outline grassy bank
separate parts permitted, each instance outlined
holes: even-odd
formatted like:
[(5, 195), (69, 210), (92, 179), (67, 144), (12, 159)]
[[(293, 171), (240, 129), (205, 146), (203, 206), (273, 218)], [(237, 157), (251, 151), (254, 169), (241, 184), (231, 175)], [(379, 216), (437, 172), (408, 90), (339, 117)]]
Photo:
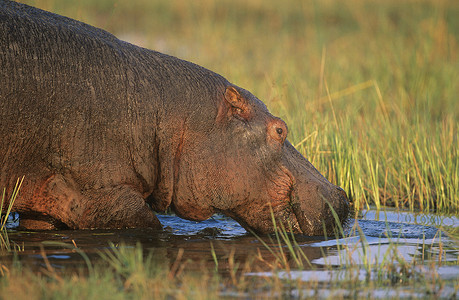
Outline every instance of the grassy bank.
[(123, 39), (195, 62), (223, 75), (236, 84), (250, 90), (267, 104), (271, 111), (285, 120), (289, 126), (289, 139), (326, 177), (346, 190), (358, 209), (368, 205), (406, 207), (415, 210), (455, 213), (459, 212), (459, 149), (458, 145), (459, 91), (459, 3), (455, 1), (414, 0), (402, 1), (284, 1), (281, 6), (278, 1), (178, 1), (91, 1), (87, 0), (71, 1), (36, 0), (24, 2), (81, 20), (108, 30)]

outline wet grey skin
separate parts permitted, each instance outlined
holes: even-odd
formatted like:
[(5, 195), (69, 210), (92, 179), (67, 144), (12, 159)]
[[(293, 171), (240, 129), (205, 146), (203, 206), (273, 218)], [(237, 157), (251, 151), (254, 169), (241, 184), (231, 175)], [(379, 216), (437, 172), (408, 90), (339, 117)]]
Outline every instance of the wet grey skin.
[(295, 232), (311, 235), (324, 235), (323, 229), (331, 230), (335, 222), (330, 206), (335, 210), (341, 223), (348, 217), (349, 203), (345, 193), (322, 176), (287, 140), (288, 128), (284, 121), (272, 115), (263, 103), (252, 94), (213, 72), (192, 63), (122, 41), (105, 31), (74, 20), (22, 4), (0, 0), (0, 166), (0, 186), (11, 192), (18, 177), (26, 176), (13, 210), (20, 212), (21, 226), (29, 229), (162, 227), (154, 213), (172, 207), (179, 217), (191, 220), (204, 220), (219, 211), (235, 219), (246, 229), (259, 233), (271, 233), (274, 229), (271, 215), (286, 226), (291, 226)]

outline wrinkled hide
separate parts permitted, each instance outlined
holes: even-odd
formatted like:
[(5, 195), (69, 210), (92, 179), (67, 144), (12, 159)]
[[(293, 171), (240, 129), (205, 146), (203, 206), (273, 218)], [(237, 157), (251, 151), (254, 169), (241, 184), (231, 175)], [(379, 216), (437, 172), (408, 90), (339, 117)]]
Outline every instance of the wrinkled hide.
[(288, 129), (284, 121), (270, 114), (265, 105), (249, 92), (232, 84), (219, 75), (189, 62), (127, 43), (104, 31), (71, 19), (13, 2), (0, 0), (0, 172), (0, 186), (11, 192), (17, 178), (25, 175), (25, 180), (15, 205), (23, 227), (39, 229), (58, 228), (89, 228), (162, 227), (154, 213), (172, 207), (180, 217), (192, 220), (204, 220), (218, 211), (235, 219), (246, 229), (261, 233), (273, 232), (272, 213), (278, 221), (298, 232), (310, 235), (322, 235), (324, 227), (330, 231), (335, 221), (329, 207), (335, 210), (341, 222), (348, 216), (349, 204), (345, 193), (325, 179), (287, 140)]

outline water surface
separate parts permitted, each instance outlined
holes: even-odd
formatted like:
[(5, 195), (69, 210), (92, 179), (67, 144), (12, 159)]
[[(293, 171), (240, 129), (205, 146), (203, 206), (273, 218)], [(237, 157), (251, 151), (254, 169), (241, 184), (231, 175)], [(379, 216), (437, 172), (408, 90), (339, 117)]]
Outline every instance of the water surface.
[[(188, 261), (188, 268), (199, 270), (203, 268), (216, 269), (215, 258), (219, 261), (217, 270), (224, 275), (232, 266), (227, 265), (230, 257), (239, 264), (243, 276), (278, 276), (282, 278), (309, 281), (329, 282), (333, 280), (344, 280), (342, 271), (333, 268), (351, 263), (363, 267), (354, 274), (360, 280), (367, 280), (369, 276), (375, 276), (377, 270), (368, 271), (365, 266), (372, 265), (373, 269), (383, 262), (391, 259), (402, 262), (420, 261), (417, 272), (424, 273), (432, 272), (432, 266), (441, 279), (459, 281), (459, 244), (455, 239), (448, 236), (441, 228), (458, 228), (459, 220), (456, 216), (447, 217), (396, 211), (381, 211), (369, 210), (363, 211), (357, 220), (351, 219), (347, 226), (344, 237), (337, 238), (311, 237), (296, 235), (295, 238), (310, 263), (299, 268), (289, 256), (286, 246), (282, 244), (292, 271), (272, 273), (272, 263), (276, 263), (276, 257), (264, 244), (279, 250), (277, 240), (272, 236), (257, 237), (248, 233), (237, 223), (231, 219), (217, 214), (210, 219), (202, 222), (195, 222), (184, 220), (172, 215), (158, 215), (165, 228), (161, 231), (145, 229), (111, 230), (22, 231), (10, 230), (9, 237), (11, 241), (21, 247), (24, 251), (0, 255), (0, 263), (10, 260), (15, 256), (27, 266), (38, 271), (51, 265), (56, 270), (67, 270), (84, 267), (87, 263), (79, 250), (83, 251), (92, 261), (100, 259), (100, 253), (113, 246), (133, 247), (139, 242), (147, 253), (151, 251), (165, 263), (173, 264), (180, 252), (182, 261)], [(382, 299), (393, 291), (375, 290), (371, 297), (377, 298), (380, 291)], [(447, 295), (459, 296), (453, 287), (446, 287)], [(410, 298), (416, 296), (417, 290), (405, 291)], [(250, 272), (243, 272), (242, 267), (250, 264)], [(324, 291), (323, 297), (331, 296)], [(259, 260), (253, 257), (263, 257)]]

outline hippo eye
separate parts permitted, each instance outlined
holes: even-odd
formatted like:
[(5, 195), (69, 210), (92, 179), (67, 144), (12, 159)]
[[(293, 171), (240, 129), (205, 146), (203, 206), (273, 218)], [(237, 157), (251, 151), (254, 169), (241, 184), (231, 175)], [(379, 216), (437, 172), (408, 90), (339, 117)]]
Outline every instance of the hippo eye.
[(283, 133), (283, 129), (281, 128), (277, 128), (276, 131), (279, 135), (282, 135)]

